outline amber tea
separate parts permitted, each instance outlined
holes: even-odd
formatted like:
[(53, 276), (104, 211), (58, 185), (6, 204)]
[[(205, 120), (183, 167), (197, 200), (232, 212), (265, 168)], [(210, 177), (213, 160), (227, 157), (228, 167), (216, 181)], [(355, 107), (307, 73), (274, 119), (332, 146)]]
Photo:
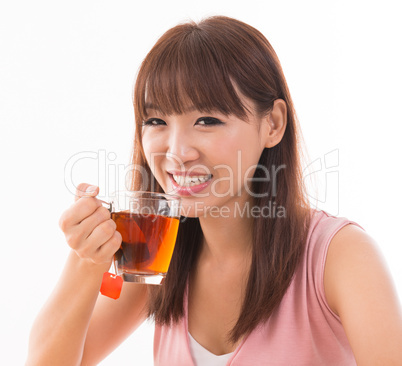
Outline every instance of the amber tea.
[(160, 215), (131, 213), (130, 211), (122, 211), (118, 212), (114, 212), (110, 215), (115, 222), (117, 227), (117, 231), (122, 235), (122, 243), (120, 248), (115, 255), (115, 262), (119, 273), (126, 277), (132, 274), (150, 276), (160, 275), (164, 277), (168, 269), (174, 248), (178, 229), (179, 221), (178, 217), (168, 217)]
[(117, 227), (117, 231), (122, 235), (122, 245), (115, 254), (114, 259), (116, 274), (121, 276), (124, 281), (151, 284), (161, 284), (167, 273), (174, 249), (179, 224), (181, 201), (180, 197), (163, 193), (139, 191), (120, 191), (114, 193), (110, 203), (105, 202)]

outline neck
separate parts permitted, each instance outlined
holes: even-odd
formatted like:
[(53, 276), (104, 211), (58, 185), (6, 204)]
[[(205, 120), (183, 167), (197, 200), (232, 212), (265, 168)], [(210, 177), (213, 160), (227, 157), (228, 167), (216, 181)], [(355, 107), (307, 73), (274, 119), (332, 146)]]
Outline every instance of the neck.
[(208, 259), (211, 262), (220, 265), (227, 263), (233, 263), (233, 261), (241, 261), (245, 258), (250, 258), (252, 250), (252, 240), (253, 218), (246, 215), (239, 215), (239, 208), (243, 209), (245, 203), (241, 204), (237, 201), (230, 206), (226, 206), (229, 212), (213, 213), (212, 212), (199, 218), (204, 238), (201, 252), (201, 256), (204, 260)]

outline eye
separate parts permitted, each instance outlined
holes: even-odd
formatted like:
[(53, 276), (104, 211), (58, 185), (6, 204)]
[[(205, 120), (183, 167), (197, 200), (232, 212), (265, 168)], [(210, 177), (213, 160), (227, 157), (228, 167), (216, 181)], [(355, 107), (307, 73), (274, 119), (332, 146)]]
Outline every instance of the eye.
[(156, 118), (151, 118), (147, 120), (142, 122), (142, 126), (160, 126), (166, 124), (163, 120)]
[(149, 120), (143, 121), (142, 126), (159, 126), (164, 124), (166, 123), (162, 120), (157, 118), (150, 118)]
[(223, 125), (224, 123), (218, 119), (211, 117), (201, 117), (195, 122), (199, 125), (204, 126), (210, 126)]

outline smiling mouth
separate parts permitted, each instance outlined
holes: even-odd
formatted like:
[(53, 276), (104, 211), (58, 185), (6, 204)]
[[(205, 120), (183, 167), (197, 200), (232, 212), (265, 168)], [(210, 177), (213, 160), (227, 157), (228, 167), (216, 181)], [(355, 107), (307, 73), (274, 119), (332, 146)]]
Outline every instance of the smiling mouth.
[(212, 174), (202, 175), (191, 176), (173, 175), (169, 173), (170, 176), (177, 185), (183, 187), (192, 187), (203, 184), (207, 182), (212, 178)]

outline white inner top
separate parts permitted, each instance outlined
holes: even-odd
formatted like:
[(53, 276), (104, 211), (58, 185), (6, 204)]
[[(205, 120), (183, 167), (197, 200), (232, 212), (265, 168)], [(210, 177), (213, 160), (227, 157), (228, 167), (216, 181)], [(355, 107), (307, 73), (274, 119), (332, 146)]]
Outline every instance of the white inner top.
[(230, 358), (234, 352), (228, 354), (220, 355), (216, 355), (212, 353), (199, 344), (191, 335), (192, 334), (188, 333), (189, 337), (189, 344), (191, 353), (195, 366), (224, 366)]

